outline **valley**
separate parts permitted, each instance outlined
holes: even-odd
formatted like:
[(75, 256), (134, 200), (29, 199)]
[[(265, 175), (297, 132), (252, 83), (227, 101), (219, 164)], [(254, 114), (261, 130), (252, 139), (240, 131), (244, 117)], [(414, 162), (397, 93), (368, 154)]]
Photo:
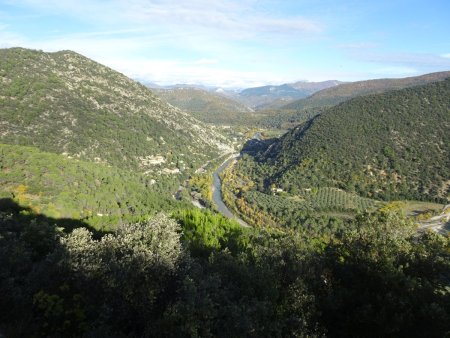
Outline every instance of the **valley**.
[[(398, 200), (420, 200), (440, 203), (442, 207), (448, 200), (449, 139), (446, 130), (450, 128), (448, 104), (449, 71), (402, 79), (386, 79), (347, 83), (332, 81), (312, 83), (305, 82), (250, 88), (240, 91), (182, 85), (155, 88), (154, 93), (120, 74), (71, 51), (48, 53), (14, 48), (1, 51), (3, 61), (0, 65), (2, 80), (1, 97), (3, 173), (1, 196), (13, 199), (48, 216), (75, 216), (97, 227), (113, 227), (111, 220), (140, 219), (157, 211), (183, 208), (190, 203), (215, 210), (243, 225), (290, 227), (306, 222), (330, 224), (346, 222), (362, 212), (372, 212)], [(116, 192), (113, 199), (105, 193), (92, 204), (81, 201), (77, 194), (88, 197), (78, 181), (69, 175), (61, 179), (73, 185), (74, 196), (68, 197), (69, 191), (48, 190), (50, 182), (29, 173), (13, 179), (9, 173), (27, 171), (10, 160), (19, 149), (25, 153), (36, 154), (36, 163), (23, 162), (42, 171), (38, 156), (63, 156), (67, 167), (89, 165), (94, 171), (125, 170), (122, 174), (111, 173), (102, 178), (95, 178), (92, 187), (108, 187), (114, 180), (111, 176), (127, 177), (125, 185), (141, 184), (143, 188), (163, 195), (169, 208), (141, 202), (127, 202)], [(40, 177), (58, 175), (56, 167), (47, 167)], [(301, 99), (283, 107), (274, 103), (280, 100), (294, 100), (295, 95)], [(221, 163), (222, 159), (237, 151), (242, 155)], [(135, 187), (130, 194), (144, 200), (139, 189)], [(434, 158), (433, 166), (422, 160), (427, 156)], [(28, 69), (40, 69), (31, 74)], [(168, 202), (176, 197), (177, 202)]]
[(450, 226), (449, 222), (450, 180), (450, 71), (405, 78), (358, 81), (301, 81), (229, 90), (213, 86), (143, 84), (73, 51), (46, 52), (21, 48), (0, 49), (0, 295), (0, 337), (36, 336), (143, 337), (162, 336), (211, 337), (259, 337), (444, 336), (450, 332)]
[(236, 159), (238, 159), (239, 155), (233, 155), (225, 161), (214, 171), (213, 176), (213, 183), (211, 187), (212, 195), (212, 199), (218, 212), (224, 216), (228, 218), (235, 219), (241, 226), (248, 227), (248, 224), (241, 219), (237, 216), (232, 213), (225, 204), (222, 197), (222, 182), (220, 176), (224, 170), (231, 166)]

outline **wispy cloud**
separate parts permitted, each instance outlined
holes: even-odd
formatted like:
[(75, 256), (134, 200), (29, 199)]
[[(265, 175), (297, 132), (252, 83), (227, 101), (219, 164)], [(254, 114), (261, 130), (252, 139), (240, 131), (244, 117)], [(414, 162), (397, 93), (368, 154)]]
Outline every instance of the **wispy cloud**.
[(267, 83), (268, 78), (274, 83), (281, 83), (285, 81), (284, 74), (276, 74), (269, 71), (264, 73), (251, 71), (244, 71), (232, 70), (216, 66), (210, 68), (208, 64), (199, 64), (196, 62), (189, 63), (178, 60), (137, 60), (132, 63), (127, 62), (122, 59), (111, 59), (106, 62), (116, 69), (120, 69), (126, 74), (136, 79), (143, 81), (152, 81), (164, 85), (178, 83), (183, 83), (200, 84), (213, 86), (232, 87), (238, 87), (259, 86)]
[(299, 16), (289, 17), (279, 17), (258, 9), (257, 1), (242, 0), (238, 1), (222, 0), (192, 0), (188, 1), (158, 0), (154, 1), (140, 0), (134, 0), (126, 1), (114, 0), (107, 3), (85, 0), (72, 1), (68, 0), (18, 0), (13, 3), (31, 6), (37, 9), (73, 16), (83, 20), (88, 20), (94, 22), (116, 24), (121, 23), (138, 27), (161, 24), (169, 28), (182, 26), (189, 30), (204, 29), (214, 32), (218, 31), (227, 36), (231, 35), (244, 37), (251, 36), (261, 32), (283, 34), (297, 34), (301, 33), (310, 34), (321, 32), (324, 25), (318, 21)]
[[(128, 75), (142, 80), (165, 83), (176, 82), (193, 82), (226, 86), (243, 86), (294, 81), (302, 78), (314, 81), (330, 79), (355, 80), (379, 76), (397, 76), (450, 69), (450, 56), (444, 33), (449, 23), (445, 15), (423, 15), (423, 24), (432, 23), (429, 29), (440, 29), (425, 35), (407, 20), (428, 9), (422, 5), (420, 10), (410, 5), (401, 17), (394, 16), (400, 5), (388, 0), (377, 2), (339, 1), (288, 0), (284, 1), (262, 0), (15, 0), (0, 0), (0, 47), (20, 46), (51, 51), (71, 49)], [(446, 13), (444, 5), (439, 13)], [(425, 53), (411, 53), (421, 49)]]
[[(256, 42), (262, 45), (274, 44), (283, 39), (297, 39), (321, 34), (325, 26), (320, 22), (297, 15), (279, 15), (260, 8), (260, 2), (252, 0), (218, 0), (214, 1), (200, 0), (181, 1), (165, 0), (135, 0), (125, 1), (117, 0), (109, 1), (107, 5), (102, 1), (78, 0), (16, 0), (10, 5), (33, 8), (35, 13), (49, 14), (53, 17), (71, 17), (75, 22), (88, 23), (89, 30), (83, 29), (82, 33), (66, 33), (55, 30), (43, 37), (35, 38), (7, 36), (6, 30), (0, 33), (4, 46), (8, 47), (16, 45), (49, 51), (71, 49), (116, 69), (130, 76), (157, 82), (202, 82), (210, 84), (214, 81), (221, 85), (242, 85), (245, 81), (262, 84), (264, 77), (268, 82), (281, 77), (266, 69), (257, 71), (246, 71), (245, 60), (265, 57), (261, 52), (261, 46), (253, 48)], [(219, 59), (227, 61), (219, 65)], [(252, 63), (251, 69), (257, 63)], [(167, 62), (162, 61), (163, 56)]]
[(163, 22), (178, 26), (183, 25), (193, 28), (201, 28), (210, 30), (214, 32), (220, 31), (226, 35), (245, 36), (251, 35), (261, 32), (267, 32), (287, 34), (312, 33), (316, 33), (322, 31), (322, 24), (314, 20), (301, 17), (277, 17), (258, 10), (256, 5), (257, 1), (226, 1), (222, 0), (210, 1), (205, 0), (189, 1), (173, 1), (167, 0), (151, 2), (138, 0), (134, 0), (125, 15), (131, 20), (145, 23), (158, 22)]

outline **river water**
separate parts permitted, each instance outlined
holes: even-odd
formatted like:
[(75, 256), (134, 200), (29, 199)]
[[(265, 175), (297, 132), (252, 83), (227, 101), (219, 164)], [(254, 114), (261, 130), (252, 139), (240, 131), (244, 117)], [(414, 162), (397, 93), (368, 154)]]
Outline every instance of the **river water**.
[[(240, 225), (244, 227), (250, 226), (244, 221), (240, 218), (233, 214), (228, 208), (223, 201), (222, 195), (221, 182), (219, 175), (234, 161), (241, 155), (235, 154), (223, 163), (218, 168), (213, 174), (213, 181), (212, 192), (213, 201), (216, 206), (218, 211), (223, 215), (228, 218), (236, 220)], [(256, 132), (251, 139), (261, 141), (262, 137), (261, 132)]]
[(213, 177), (212, 195), (214, 204), (216, 205), (218, 211), (223, 215), (228, 218), (234, 219), (242, 226), (246, 227), (249, 225), (238, 217), (233, 214), (228, 208), (223, 201), (222, 196), (221, 181), (219, 175), (240, 155), (235, 155), (227, 160), (214, 172)]

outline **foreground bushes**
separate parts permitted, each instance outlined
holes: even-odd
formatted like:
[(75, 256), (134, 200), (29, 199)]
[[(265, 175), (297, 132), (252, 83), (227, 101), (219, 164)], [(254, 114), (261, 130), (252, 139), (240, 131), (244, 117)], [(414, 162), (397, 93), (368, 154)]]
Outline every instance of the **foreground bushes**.
[(362, 216), (327, 240), (319, 240), (293, 232), (243, 229), (219, 216), (195, 210), (177, 213), (175, 217), (180, 223), (162, 214), (141, 223), (123, 226), (111, 234), (96, 234), (82, 226), (64, 234), (57, 221), (12, 209), (0, 215), (0, 331), (7, 336), (88, 336), (92, 337), (149, 336), (360, 336), (442, 336), (450, 330), (449, 258), (449, 239), (431, 233), (417, 236), (412, 225), (397, 215), (384, 213)]

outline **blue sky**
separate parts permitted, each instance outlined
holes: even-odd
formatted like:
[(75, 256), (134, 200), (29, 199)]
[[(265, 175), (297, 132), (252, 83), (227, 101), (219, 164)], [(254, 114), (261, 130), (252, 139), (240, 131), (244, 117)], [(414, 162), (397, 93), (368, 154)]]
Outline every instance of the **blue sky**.
[(161, 84), (192, 83), (230, 87), (247, 87), (273, 83), (282, 83), (300, 80), (317, 81), (332, 79), (348, 81), (376, 78), (413, 76), (436, 71), (450, 70), (450, 0), (417, 1), (413, 0), (344, 1), (334, 0), (255, 1), (251, 0), (196, 0), (182, 1), (160, 0), (93, 0), (16, 0), (6, 1), (0, 0), (0, 48), (18, 46), (51, 51), (66, 49), (73, 50), (137, 79)]

